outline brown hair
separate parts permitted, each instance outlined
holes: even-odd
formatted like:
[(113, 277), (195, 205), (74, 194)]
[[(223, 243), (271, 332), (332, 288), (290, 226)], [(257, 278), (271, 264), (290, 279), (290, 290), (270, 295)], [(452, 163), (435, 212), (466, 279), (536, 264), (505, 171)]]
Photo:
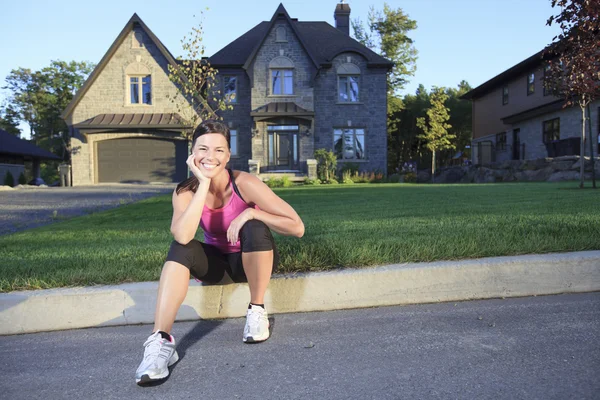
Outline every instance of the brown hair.
[[(192, 139), (191, 147), (193, 148), (198, 137), (206, 134), (215, 133), (221, 134), (226, 138), (229, 150), (230, 148), (230, 131), (226, 124), (222, 122), (214, 120), (206, 120), (199, 125), (195, 130)], [(193, 175), (177, 185), (176, 192), (178, 194), (189, 190), (194, 193), (197, 191), (199, 184), (198, 179)]]

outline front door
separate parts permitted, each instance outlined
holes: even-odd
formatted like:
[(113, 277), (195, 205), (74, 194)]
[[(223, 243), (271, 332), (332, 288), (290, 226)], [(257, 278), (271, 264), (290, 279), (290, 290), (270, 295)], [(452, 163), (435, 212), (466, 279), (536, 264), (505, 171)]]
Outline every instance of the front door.
[(520, 146), (521, 148), (520, 139), (520, 129), (514, 129), (513, 132), (513, 160), (520, 160)]
[(298, 168), (298, 126), (268, 126), (268, 170), (290, 170)]

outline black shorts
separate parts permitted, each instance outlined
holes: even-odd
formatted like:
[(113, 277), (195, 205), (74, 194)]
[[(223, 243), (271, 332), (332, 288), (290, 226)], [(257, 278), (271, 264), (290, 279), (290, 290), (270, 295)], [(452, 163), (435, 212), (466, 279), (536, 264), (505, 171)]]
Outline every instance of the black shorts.
[(204, 283), (213, 284), (222, 284), (236, 282), (247, 282), (242, 262), (242, 253), (274, 250), (272, 272), (275, 272), (279, 263), (279, 257), (271, 231), (261, 220), (250, 220), (244, 224), (240, 232), (241, 252), (224, 254), (216, 247), (194, 239), (185, 246), (173, 240), (166, 261), (174, 261), (183, 265), (189, 269), (192, 276)]

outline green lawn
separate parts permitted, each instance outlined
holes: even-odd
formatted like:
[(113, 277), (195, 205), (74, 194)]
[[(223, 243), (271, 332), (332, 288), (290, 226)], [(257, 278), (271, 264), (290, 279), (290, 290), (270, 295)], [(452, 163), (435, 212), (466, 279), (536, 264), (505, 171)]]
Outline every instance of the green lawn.
[[(281, 272), (308, 271), (396, 263), (459, 259), (494, 256), (600, 249), (600, 190), (579, 190), (575, 182), (560, 183), (528, 183), (471, 185), (408, 185), (404, 184), (320, 186), (276, 189), (277, 193), (292, 205), (304, 220), (306, 232), (302, 239), (274, 235), (281, 254)], [(107, 211), (67, 220), (43, 227), (0, 237), (0, 291), (157, 280), (171, 241), (169, 230), (171, 214), (170, 195), (153, 198)]]

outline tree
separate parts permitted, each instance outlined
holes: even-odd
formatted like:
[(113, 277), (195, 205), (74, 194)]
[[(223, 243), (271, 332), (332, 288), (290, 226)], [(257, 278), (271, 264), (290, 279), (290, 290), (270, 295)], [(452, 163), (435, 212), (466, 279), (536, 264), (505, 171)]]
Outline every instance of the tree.
[(0, 109), (0, 128), (11, 134), (15, 136), (20, 137), (21, 133), (19, 126), (19, 120), (18, 115), (11, 105), (9, 105)]
[(411, 20), (407, 14), (400, 8), (394, 10), (385, 2), (383, 11), (376, 11), (372, 5), (368, 14), (368, 31), (364, 28), (359, 17), (351, 22), (356, 40), (382, 56), (394, 62), (394, 66), (388, 76), (388, 93), (397, 95), (408, 81), (408, 77), (414, 75), (416, 69), (417, 51), (414, 47), (414, 42), (407, 34), (418, 27), (415, 20)]
[(399, 93), (404, 87), (410, 76), (414, 75), (416, 69), (417, 51), (414, 46), (413, 40), (408, 36), (409, 32), (417, 28), (416, 21), (411, 19), (399, 8), (394, 10), (385, 2), (383, 11), (377, 11), (371, 6), (368, 15), (368, 30), (364, 27), (359, 17), (351, 21), (355, 39), (373, 51), (394, 62), (394, 66), (388, 74), (387, 85), (387, 129), (389, 146), (388, 151), (388, 170), (392, 171), (397, 164), (392, 161), (400, 158), (396, 144), (400, 142), (399, 135), (399, 124), (398, 113), (402, 110), (403, 106)]
[(217, 112), (221, 110), (233, 109), (221, 95), (216, 77), (218, 73), (218, 69), (212, 68), (207, 58), (203, 57), (205, 52), (205, 47), (202, 43), (203, 39), (203, 11), (201, 15), (198, 26), (192, 27), (192, 31), (181, 40), (185, 56), (177, 59), (177, 66), (169, 65), (169, 79), (175, 84), (178, 89), (175, 95), (168, 97), (177, 108), (178, 112), (192, 129), (185, 131), (186, 136), (190, 136), (196, 126), (206, 119), (223, 119)]
[(66, 161), (70, 159), (69, 142), (69, 133), (66, 125), (60, 116), (62, 112), (67, 106), (94, 68), (94, 64), (87, 62), (76, 62), (52, 61), (50, 65), (38, 71), (22, 68), (12, 70), (6, 80), (5, 89), (10, 89), (9, 106), (14, 114), (14, 118), (29, 125), (32, 140), (35, 144), (60, 156)]
[[(600, 97), (600, 51), (600, 2), (596, 0), (552, 0), (552, 7), (560, 7), (561, 12), (548, 18), (547, 25), (558, 24), (561, 29), (561, 33), (553, 38), (553, 42), (544, 50), (544, 58), (549, 59), (547, 66), (546, 75), (548, 80), (545, 84), (558, 95), (566, 100), (565, 107), (578, 104), (582, 113), (582, 125), (580, 149), (581, 158), (580, 181), (580, 188), (584, 188), (586, 124), (586, 107), (592, 102)], [(591, 158), (593, 172), (593, 148)], [(596, 188), (594, 175), (592, 185)]]
[(457, 147), (450, 141), (457, 136), (448, 133), (448, 129), (452, 126), (447, 122), (450, 117), (447, 109), (444, 104), (448, 97), (443, 88), (434, 87), (431, 93), (430, 100), (431, 107), (427, 111), (427, 118), (421, 117), (417, 119), (417, 126), (424, 132), (418, 137), (426, 142), (426, 148), (432, 152), (432, 180), (434, 182), (436, 150), (453, 149)]
[[(470, 102), (459, 98), (472, 89), (468, 82), (464, 80), (459, 83), (457, 88), (449, 88), (445, 91), (449, 99), (445, 102), (445, 106), (449, 109), (450, 117), (448, 122), (452, 127), (447, 131), (456, 137), (452, 142), (456, 145), (455, 149), (463, 152), (463, 156), (470, 158), (470, 152), (467, 146), (470, 145), (472, 138), (472, 107)], [(454, 151), (447, 153), (447, 161), (452, 158)]]

